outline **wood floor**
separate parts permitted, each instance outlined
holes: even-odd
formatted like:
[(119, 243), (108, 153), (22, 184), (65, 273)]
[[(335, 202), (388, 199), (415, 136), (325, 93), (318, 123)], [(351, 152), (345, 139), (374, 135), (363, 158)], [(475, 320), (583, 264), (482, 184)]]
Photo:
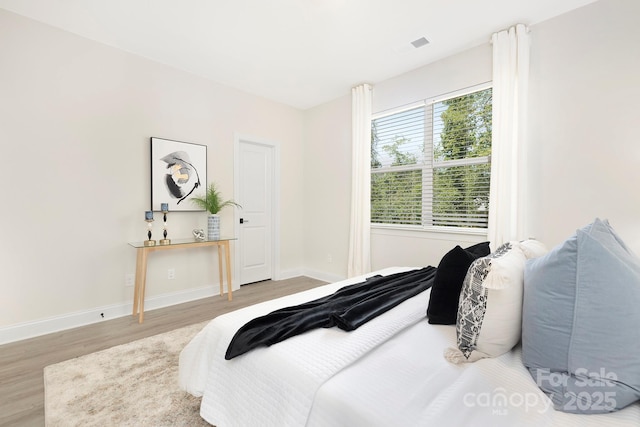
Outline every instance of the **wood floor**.
[(233, 294), (233, 301), (229, 302), (226, 298), (218, 296), (146, 312), (143, 324), (137, 324), (137, 317), (129, 316), (99, 323), (0, 346), (0, 426), (44, 426), (44, 393), (43, 370), (45, 366), (136, 340), (207, 320), (233, 310), (263, 301), (319, 286), (325, 282), (304, 277), (300, 277), (281, 281), (266, 281), (244, 286)]

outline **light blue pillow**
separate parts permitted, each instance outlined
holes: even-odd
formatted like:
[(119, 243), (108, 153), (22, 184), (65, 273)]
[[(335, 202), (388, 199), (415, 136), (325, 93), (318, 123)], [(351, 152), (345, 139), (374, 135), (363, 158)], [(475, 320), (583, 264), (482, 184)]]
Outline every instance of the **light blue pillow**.
[(606, 221), (597, 219), (542, 257), (527, 261), (524, 278), (523, 321), (522, 334), (523, 360), (537, 384), (552, 400), (557, 410), (575, 413), (604, 413), (620, 409), (640, 399), (640, 261), (629, 249)]

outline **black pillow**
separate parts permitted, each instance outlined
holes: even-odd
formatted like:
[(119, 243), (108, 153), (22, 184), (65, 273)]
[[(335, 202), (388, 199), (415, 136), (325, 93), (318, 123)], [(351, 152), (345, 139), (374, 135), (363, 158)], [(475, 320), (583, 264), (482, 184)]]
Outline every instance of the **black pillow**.
[(473, 261), (490, 254), (489, 242), (483, 242), (464, 249), (458, 245), (446, 254), (444, 255), (439, 264), (435, 275), (427, 311), (428, 322), (431, 324), (438, 324), (455, 325), (457, 316), (459, 297), (466, 274)]

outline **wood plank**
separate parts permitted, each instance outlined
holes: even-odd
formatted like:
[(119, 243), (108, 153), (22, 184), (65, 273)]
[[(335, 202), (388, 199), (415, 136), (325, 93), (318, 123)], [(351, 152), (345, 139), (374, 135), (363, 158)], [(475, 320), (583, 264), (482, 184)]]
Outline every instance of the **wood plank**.
[(146, 312), (144, 324), (139, 324), (137, 317), (131, 316), (109, 320), (83, 327), (63, 331), (0, 346), (0, 425), (44, 426), (44, 389), (43, 370), (45, 366), (140, 339), (211, 319), (217, 316), (249, 305), (312, 288), (325, 284), (321, 281), (304, 277), (278, 281), (268, 281), (242, 286), (231, 302), (224, 297), (217, 296)]

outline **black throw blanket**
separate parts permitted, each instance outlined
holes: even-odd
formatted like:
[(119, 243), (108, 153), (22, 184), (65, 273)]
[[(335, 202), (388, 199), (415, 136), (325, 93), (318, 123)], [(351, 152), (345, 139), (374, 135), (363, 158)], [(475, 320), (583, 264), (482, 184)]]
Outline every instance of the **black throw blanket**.
[(352, 331), (368, 321), (431, 287), (435, 275), (436, 267), (429, 266), (418, 270), (398, 273), (386, 276), (375, 276), (367, 278), (365, 282), (347, 286), (328, 296), (299, 305), (281, 309), (251, 320), (236, 332), (226, 352), (225, 359), (229, 360), (260, 346), (270, 346), (291, 337), (320, 327), (327, 328), (336, 326), (346, 331)]

